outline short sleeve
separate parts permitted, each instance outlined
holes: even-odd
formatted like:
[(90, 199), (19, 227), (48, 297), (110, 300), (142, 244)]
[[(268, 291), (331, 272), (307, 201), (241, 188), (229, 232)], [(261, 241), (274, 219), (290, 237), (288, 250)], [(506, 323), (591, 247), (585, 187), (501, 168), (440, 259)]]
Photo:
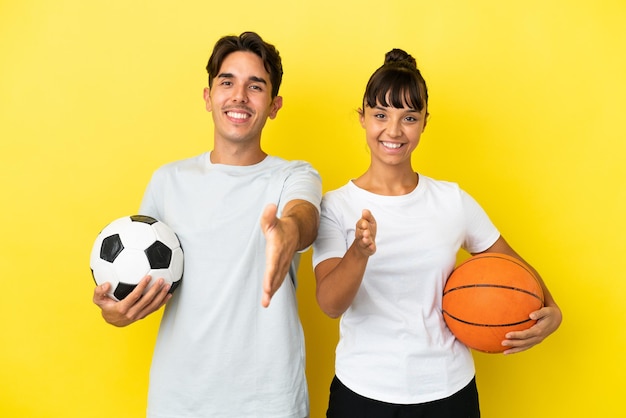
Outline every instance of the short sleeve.
[(466, 220), (466, 235), (463, 244), (463, 248), (470, 253), (478, 253), (486, 250), (496, 242), (500, 235), (500, 233), (487, 214), (474, 198), (467, 193), (461, 190), (461, 200)]
[(312, 204), (320, 211), (320, 204), (322, 197), (322, 192), (321, 179), (319, 173), (308, 163), (301, 161), (294, 161), (289, 168), (289, 173), (284, 183), (281, 201), (281, 206), (292, 200), (305, 200)]
[(332, 199), (332, 193), (326, 195), (322, 200), (321, 208), (320, 223), (317, 238), (313, 245), (313, 267), (317, 266), (321, 262), (331, 258), (339, 258), (344, 256), (348, 248), (348, 241), (345, 232), (346, 229), (343, 224), (343, 220), (341, 208), (336, 207), (336, 200)]

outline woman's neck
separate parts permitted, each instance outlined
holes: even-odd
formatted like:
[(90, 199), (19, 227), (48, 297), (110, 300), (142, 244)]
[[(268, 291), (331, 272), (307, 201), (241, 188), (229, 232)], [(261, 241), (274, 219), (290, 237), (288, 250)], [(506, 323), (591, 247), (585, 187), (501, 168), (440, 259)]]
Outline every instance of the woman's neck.
[(377, 170), (371, 165), (364, 174), (354, 180), (354, 184), (363, 189), (375, 194), (391, 196), (397, 196), (409, 194), (416, 188), (419, 181), (419, 176), (410, 166), (408, 170), (405, 168), (394, 170), (387, 168), (384, 170)]

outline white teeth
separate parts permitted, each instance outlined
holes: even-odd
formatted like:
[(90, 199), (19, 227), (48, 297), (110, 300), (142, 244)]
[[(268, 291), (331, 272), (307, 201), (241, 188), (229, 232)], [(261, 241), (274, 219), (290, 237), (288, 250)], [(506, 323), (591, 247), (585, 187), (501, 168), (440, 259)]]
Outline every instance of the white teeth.
[(248, 115), (244, 113), (231, 112), (227, 112), (227, 115), (230, 117), (237, 119), (244, 119), (248, 117)]
[(403, 144), (396, 143), (382, 142), (383, 146), (384, 146), (387, 148), (396, 149), (401, 147), (402, 145)]

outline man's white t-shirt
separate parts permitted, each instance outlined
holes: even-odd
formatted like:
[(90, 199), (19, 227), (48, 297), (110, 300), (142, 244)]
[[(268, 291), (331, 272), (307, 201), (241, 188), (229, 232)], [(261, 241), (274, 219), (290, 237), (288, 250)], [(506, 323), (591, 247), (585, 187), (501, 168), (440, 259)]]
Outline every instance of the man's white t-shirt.
[(152, 418), (197, 417), (280, 417), (301, 418), (308, 415), (308, 394), (304, 371), (305, 357), (303, 334), (297, 311), (295, 292), (295, 273), (299, 259), (295, 257), (289, 274), (267, 308), (261, 306), (262, 284), (265, 267), (265, 238), (260, 227), (260, 216), (266, 205), (272, 202), (278, 206), (278, 217), (287, 201), (301, 198), (319, 207), (321, 196), (321, 182), (318, 174), (308, 163), (296, 161), (291, 162), (269, 156), (253, 166), (230, 166), (210, 163), (210, 152), (196, 157), (166, 165), (155, 172), (143, 199), (140, 212), (163, 221), (178, 234), (184, 254), (184, 273), (182, 282), (165, 308), (158, 335), (151, 368), (147, 415)]

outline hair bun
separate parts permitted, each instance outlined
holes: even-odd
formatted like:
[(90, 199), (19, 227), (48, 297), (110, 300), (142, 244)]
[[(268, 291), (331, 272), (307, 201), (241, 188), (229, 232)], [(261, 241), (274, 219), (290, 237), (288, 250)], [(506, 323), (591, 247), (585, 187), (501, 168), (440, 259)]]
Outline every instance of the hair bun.
[(417, 67), (416, 60), (409, 54), (401, 49), (395, 48), (385, 54), (385, 64), (395, 63), (412, 68), (416, 69)]

